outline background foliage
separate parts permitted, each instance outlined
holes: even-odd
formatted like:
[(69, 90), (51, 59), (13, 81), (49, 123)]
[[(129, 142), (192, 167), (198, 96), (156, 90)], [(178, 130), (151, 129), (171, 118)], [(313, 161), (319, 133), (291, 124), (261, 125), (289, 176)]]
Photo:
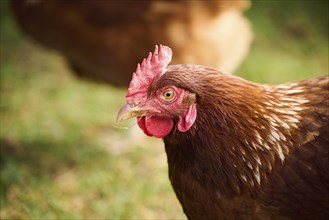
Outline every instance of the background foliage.
[[(78, 80), (70, 72), (62, 58), (54, 52), (45, 49), (27, 39), (17, 28), (11, 14), (8, 1), (0, 0), (1, 36), (0, 41), (1, 119), (0, 139), (1, 149), (0, 163), (1, 169), (0, 206), (0, 219), (102, 219), (106, 218), (119, 219), (135, 218), (142, 219), (186, 219), (171, 187), (167, 175), (166, 157), (161, 140), (146, 138), (136, 129), (123, 130), (115, 128), (116, 112), (124, 102), (125, 90)], [(265, 83), (279, 83), (321, 75), (328, 74), (328, 1), (254, 1), (252, 7), (246, 14), (252, 23), (255, 38), (249, 55), (236, 74), (253, 81)]]

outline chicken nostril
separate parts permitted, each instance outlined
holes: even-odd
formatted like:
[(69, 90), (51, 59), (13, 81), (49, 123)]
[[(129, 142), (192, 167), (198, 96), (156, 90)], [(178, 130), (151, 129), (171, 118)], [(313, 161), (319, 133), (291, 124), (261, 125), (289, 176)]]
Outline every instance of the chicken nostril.
[(138, 106), (141, 102), (139, 101), (135, 101), (132, 105), (132, 107), (134, 107)]

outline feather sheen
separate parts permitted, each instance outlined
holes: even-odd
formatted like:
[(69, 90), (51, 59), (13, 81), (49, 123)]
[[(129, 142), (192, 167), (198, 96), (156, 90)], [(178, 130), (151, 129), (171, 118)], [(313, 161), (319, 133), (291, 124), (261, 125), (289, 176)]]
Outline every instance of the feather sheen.
[(196, 65), (173, 65), (168, 67), (167, 72), (153, 84), (151, 90), (155, 90), (167, 85), (173, 85), (187, 90), (196, 94), (197, 119), (191, 129), (184, 133), (174, 129), (164, 140), (168, 160), (170, 180), (177, 196), (183, 207), (184, 211), (189, 219), (326, 219), (329, 215), (329, 80), (328, 76), (310, 79), (279, 85), (263, 85), (250, 82), (229, 74), (221, 73), (210, 68)]

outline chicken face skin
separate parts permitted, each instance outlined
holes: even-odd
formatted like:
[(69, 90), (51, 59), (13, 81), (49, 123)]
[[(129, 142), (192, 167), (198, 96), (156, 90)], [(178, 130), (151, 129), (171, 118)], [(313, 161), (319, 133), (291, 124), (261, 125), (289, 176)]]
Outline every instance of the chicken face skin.
[(152, 86), (150, 89), (148, 97), (144, 99), (135, 100), (133, 106), (128, 104), (121, 108), (118, 115), (118, 121), (133, 117), (137, 117), (139, 127), (143, 130), (146, 135), (161, 138), (166, 136), (175, 128), (182, 132), (188, 131), (195, 121), (197, 115), (196, 111), (195, 96), (196, 95), (186, 90), (175, 86), (164, 86), (154, 91)]

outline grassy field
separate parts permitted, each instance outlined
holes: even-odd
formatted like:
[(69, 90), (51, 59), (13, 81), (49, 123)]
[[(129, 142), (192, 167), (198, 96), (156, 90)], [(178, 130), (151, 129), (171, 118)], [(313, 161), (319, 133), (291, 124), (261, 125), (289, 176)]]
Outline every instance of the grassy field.
[[(64, 61), (58, 54), (47, 50), (28, 40), (21, 34), (15, 25), (8, 7), (8, 1), (0, 0), (1, 36), (0, 66), (1, 120), (0, 138), (1, 150), (0, 162), (1, 170), (0, 203), (0, 219), (170, 219), (186, 219), (170, 185), (167, 175), (166, 157), (161, 140), (146, 138), (136, 129), (123, 130), (114, 128), (116, 113), (124, 101), (125, 91), (108, 86), (80, 81), (71, 74)], [(328, 1), (321, 1), (255, 1), (252, 7), (246, 14), (253, 26), (255, 38), (249, 55), (236, 74), (253, 81), (267, 83), (278, 83), (328, 74)]]

